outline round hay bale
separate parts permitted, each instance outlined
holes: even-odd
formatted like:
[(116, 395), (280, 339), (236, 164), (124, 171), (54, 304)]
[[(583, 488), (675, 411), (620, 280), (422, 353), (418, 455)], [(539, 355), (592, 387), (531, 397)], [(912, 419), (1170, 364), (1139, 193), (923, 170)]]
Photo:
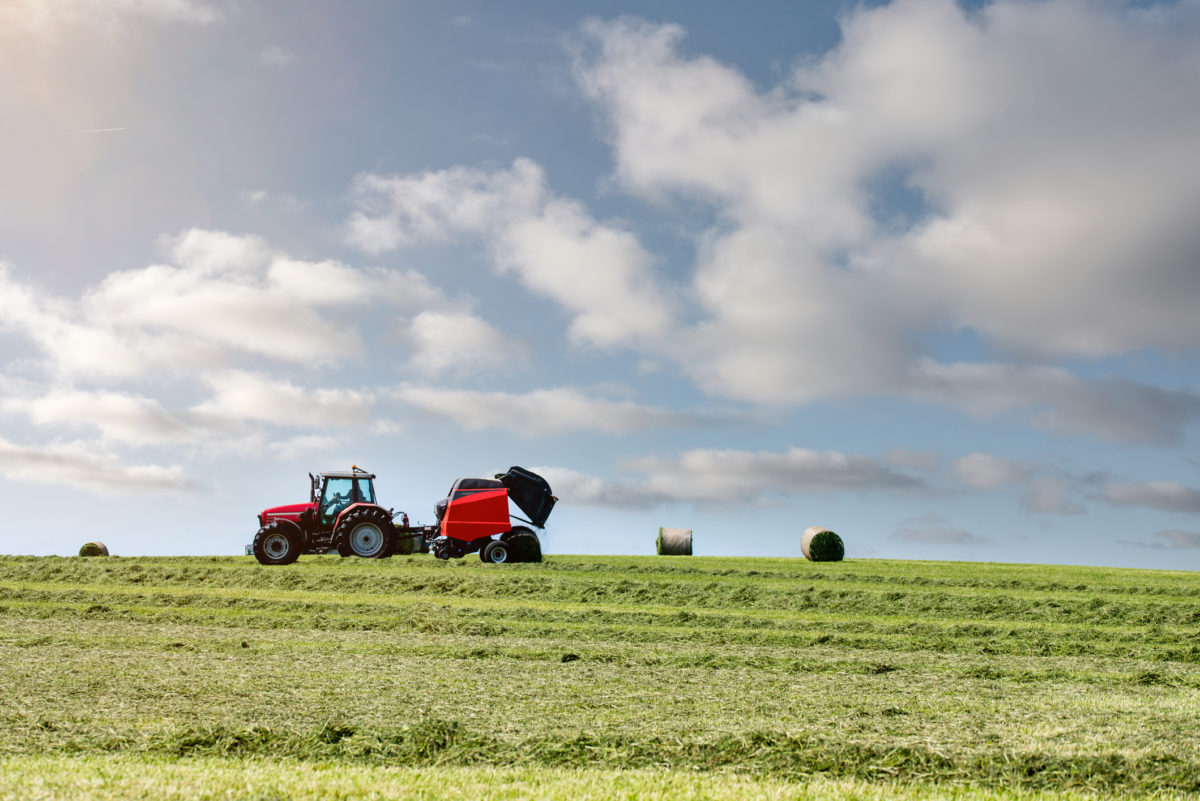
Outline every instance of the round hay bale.
[(532, 531), (525, 531), (510, 538), (509, 543), (514, 561), (520, 562), (541, 563), (543, 559), (539, 538)]
[(106, 546), (100, 542), (88, 542), (81, 547), (78, 555), (82, 557), (109, 556), (109, 552)]
[(802, 553), (808, 559), (815, 562), (824, 561), (841, 561), (844, 556), (844, 545), (840, 537), (835, 533), (819, 526), (810, 526), (803, 534), (801, 544)]
[(692, 530), (680, 528), (666, 528), (660, 527), (656, 543), (657, 555), (677, 555), (692, 556)]

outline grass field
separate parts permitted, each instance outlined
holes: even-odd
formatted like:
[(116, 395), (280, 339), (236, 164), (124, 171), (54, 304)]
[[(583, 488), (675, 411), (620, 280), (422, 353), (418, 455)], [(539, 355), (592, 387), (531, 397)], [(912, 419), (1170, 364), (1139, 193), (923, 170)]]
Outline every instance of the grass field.
[(0, 798), (598, 798), (1003, 799), (1129, 796), (1193, 797), (1200, 792), (1200, 574), (1089, 568), (868, 560), (815, 564), (793, 559), (553, 557), (541, 565), (493, 565), (416, 556), (377, 561), (310, 556), (285, 569), (261, 567), (250, 558), (105, 559), (0, 557)]

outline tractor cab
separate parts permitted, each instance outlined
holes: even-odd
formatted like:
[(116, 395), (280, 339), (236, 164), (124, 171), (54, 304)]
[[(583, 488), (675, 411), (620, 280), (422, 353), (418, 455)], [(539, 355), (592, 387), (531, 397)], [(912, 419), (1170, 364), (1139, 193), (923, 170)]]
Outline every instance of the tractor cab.
[(310, 474), (311, 486), (311, 501), (315, 506), (317, 529), (322, 530), (332, 529), (339, 513), (352, 504), (357, 503), (376, 504), (373, 482), (375, 475), (354, 466), (351, 471), (334, 471), (321, 473), (317, 476)]

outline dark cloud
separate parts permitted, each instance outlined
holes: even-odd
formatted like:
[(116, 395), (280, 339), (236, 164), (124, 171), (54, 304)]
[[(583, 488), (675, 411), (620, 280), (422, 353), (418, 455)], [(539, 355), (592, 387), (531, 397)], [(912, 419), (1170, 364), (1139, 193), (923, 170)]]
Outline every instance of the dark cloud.
[(1163, 530), (1157, 532), (1153, 535), (1155, 539), (1150, 541), (1116, 540), (1120, 544), (1135, 547), (1159, 550), (1170, 550), (1200, 548), (1200, 531)]
[(1181, 444), (1191, 424), (1200, 419), (1200, 395), (1190, 391), (1162, 389), (1119, 378), (1085, 379), (1058, 367), (973, 363), (942, 364), (923, 359), (913, 368), (908, 395), (915, 400), (953, 407), (977, 417), (1020, 416), (1036, 427), (1055, 434), (1091, 436), (1124, 443), (1165, 446)]
[(779, 452), (698, 449), (683, 452), (671, 458), (651, 457), (631, 462), (627, 467), (638, 476), (609, 481), (562, 468), (543, 468), (560, 495), (575, 502), (601, 506), (645, 508), (664, 504), (686, 502), (703, 504), (759, 502), (786, 496), (837, 491), (919, 493), (929, 491), (924, 480), (862, 455), (794, 448)]
[(1101, 497), (1106, 501), (1114, 505), (1147, 507), (1171, 512), (1200, 513), (1200, 489), (1189, 487), (1178, 482), (1166, 481), (1152, 481), (1150, 482), (1112, 482), (1102, 486)]
[(912, 543), (932, 545), (981, 545), (992, 544), (990, 539), (953, 526), (944, 517), (930, 513), (918, 518), (904, 521), (889, 538), (894, 540)]

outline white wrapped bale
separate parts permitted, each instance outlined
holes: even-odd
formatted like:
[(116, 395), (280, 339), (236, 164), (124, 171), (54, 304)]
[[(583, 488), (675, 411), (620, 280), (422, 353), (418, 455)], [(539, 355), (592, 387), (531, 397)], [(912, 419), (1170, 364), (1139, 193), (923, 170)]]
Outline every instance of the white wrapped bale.
[(841, 539), (837, 534), (822, 527), (814, 525), (806, 529), (803, 534), (801, 544), (801, 549), (804, 556), (811, 561), (841, 561), (844, 556), (844, 545)]
[(656, 544), (657, 555), (692, 555), (692, 529), (660, 527)]

